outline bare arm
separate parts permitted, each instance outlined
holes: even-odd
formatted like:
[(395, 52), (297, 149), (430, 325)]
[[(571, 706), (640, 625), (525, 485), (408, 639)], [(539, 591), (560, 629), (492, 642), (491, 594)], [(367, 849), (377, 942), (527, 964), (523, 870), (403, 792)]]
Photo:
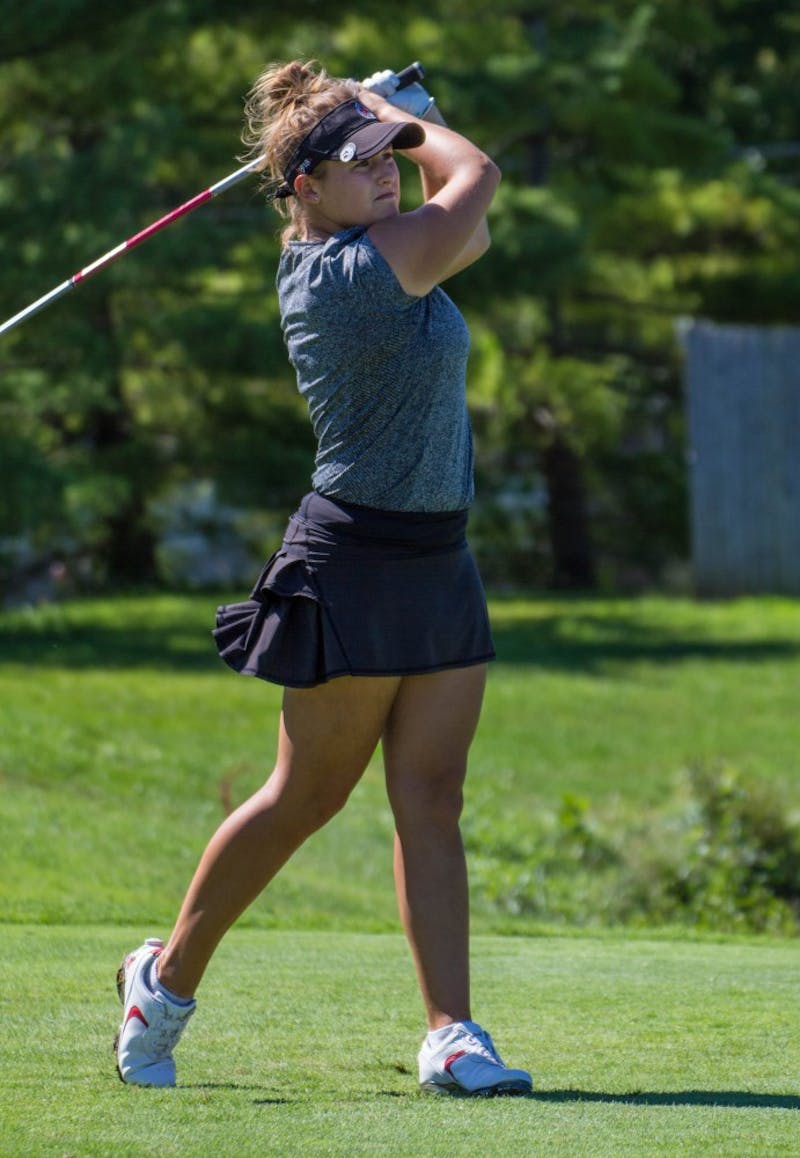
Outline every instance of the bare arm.
[[(443, 281), (470, 265), (484, 254), (489, 248), (491, 241), (487, 218), (485, 214), (459, 255), (438, 281)], [(432, 182), (423, 168), (421, 174), (423, 197), (425, 202), (431, 199), (439, 190)], [(425, 121), (426, 126), (433, 123), (441, 125), (446, 127), (446, 123), (438, 108), (434, 105), (426, 116)]]
[[(485, 153), (461, 135), (450, 130), (438, 116), (438, 123), (428, 120), (421, 122), (426, 130), (426, 140), (422, 145), (404, 153), (419, 167), (425, 201), (419, 208), (375, 224), (370, 229), (370, 236), (395, 273), (400, 283), (408, 293), (422, 297), (441, 281), (467, 266), (485, 251), (489, 240), (485, 216), (500, 179), (499, 170)], [(415, 119), (367, 90), (362, 90), (361, 99), (384, 121), (406, 121)]]

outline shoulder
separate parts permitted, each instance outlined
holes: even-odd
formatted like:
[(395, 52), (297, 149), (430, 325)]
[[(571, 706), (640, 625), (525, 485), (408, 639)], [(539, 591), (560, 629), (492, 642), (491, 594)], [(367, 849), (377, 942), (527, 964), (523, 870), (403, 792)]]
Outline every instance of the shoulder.
[(336, 233), (323, 242), (289, 241), (282, 252), (276, 279), (279, 291), (283, 294), (303, 288), (316, 294), (324, 294), (326, 290), (342, 293), (357, 293), (362, 297), (372, 298), (377, 294), (385, 301), (387, 295), (410, 301), (417, 300), (401, 287), (394, 272), (364, 226), (354, 226)]

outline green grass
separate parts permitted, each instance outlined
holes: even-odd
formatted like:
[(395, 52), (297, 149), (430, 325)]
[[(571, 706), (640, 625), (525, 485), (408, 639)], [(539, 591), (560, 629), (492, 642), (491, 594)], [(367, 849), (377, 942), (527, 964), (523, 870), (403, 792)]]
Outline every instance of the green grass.
[[(0, 1155), (4, 1158), (161, 1154), (200, 1158), (233, 1155), (553, 1155), (796, 1155), (800, 1150), (800, 1044), (796, 992), (800, 952), (796, 938), (708, 936), (685, 928), (579, 932), (490, 904), (499, 877), (524, 878), (531, 834), (557, 817), (566, 793), (589, 800), (594, 815), (623, 824), (663, 806), (685, 767), (722, 761), (797, 806), (797, 753), (800, 748), (800, 603), (775, 598), (701, 604), (685, 600), (561, 599), (495, 600), (492, 607), (498, 650), (470, 771), (465, 825), (476, 883), (474, 958), (475, 1012), (492, 1030), (508, 1060), (532, 1069), (537, 1087), (531, 1099), (471, 1103), (427, 1098), (417, 1093), (414, 1072), (422, 1016), (407, 951), (398, 931), (391, 880), (391, 824), (377, 758), (340, 817), (309, 843), (223, 943), (201, 991), (202, 1007), (178, 1053), (181, 1087), (165, 1092), (125, 1088), (115, 1077), (109, 1044), (119, 1015), (112, 980), (120, 955), (145, 934), (166, 933), (197, 857), (225, 809), (258, 785), (272, 764), (280, 689), (231, 675), (217, 660), (208, 633), (216, 600), (205, 596), (145, 596), (72, 603), (0, 615), (0, 1015)], [(574, 864), (561, 880), (601, 881), (591, 866)]]
[[(216, 601), (208, 596), (160, 596), (78, 602), (0, 616), (0, 826), (0, 906), (7, 920), (100, 923), (170, 920), (204, 842), (223, 815), (223, 802), (241, 800), (263, 780), (273, 761), (280, 688), (232, 675), (218, 660), (208, 633)], [(668, 799), (682, 769), (697, 762), (725, 760), (758, 781), (784, 789), (795, 802), (800, 744), (800, 603), (763, 598), (710, 604), (658, 599), (543, 599), (495, 601), (492, 609), (500, 659), (491, 669), (486, 705), (471, 759), (465, 829), (474, 846), (495, 832), (518, 859), (532, 830), (557, 811), (565, 792), (585, 797), (597, 809), (644, 810)], [(302, 851), (245, 920), (261, 927), (310, 927), (384, 931), (396, 929), (390, 858), (391, 821), (376, 759), (344, 812)], [(476, 930), (490, 932), (509, 926), (488, 904), (476, 903)], [(476, 864), (479, 903), (482, 866)]]
[(679, 599), (647, 598), (639, 600), (537, 600), (494, 602), (492, 617), (502, 663), (499, 677), (490, 685), (484, 738), (499, 763), (522, 767), (541, 796), (551, 802), (567, 789), (597, 800), (616, 793), (643, 803), (657, 801), (669, 787), (676, 771), (689, 763), (723, 758), (752, 775), (796, 784), (800, 735), (797, 692), (800, 669), (800, 601), (758, 598), (709, 604)]
[(800, 1112), (800, 1045), (796, 1009), (797, 948), (788, 941), (687, 942), (615, 937), (477, 938), (473, 955), (477, 1013), (490, 1024), (506, 1057), (533, 1070), (536, 1088), (531, 1099), (476, 1102), (441, 1100), (417, 1093), (414, 1069), (420, 1034), (420, 1010), (404, 943), (400, 936), (236, 930), (224, 942), (203, 985), (200, 1008), (178, 1050), (180, 1087), (173, 1091), (150, 1091), (121, 1086), (114, 1073), (110, 1044), (119, 1014), (111, 980), (120, 954), (141, 936), (141, 929), (6, 927), (0, 966), (0, 1000), (4, 1041), (0, 1071), (1, 1152), (10, 1158), (139, 1156), (350, 1155), (555, 1155), (796, 1155)]

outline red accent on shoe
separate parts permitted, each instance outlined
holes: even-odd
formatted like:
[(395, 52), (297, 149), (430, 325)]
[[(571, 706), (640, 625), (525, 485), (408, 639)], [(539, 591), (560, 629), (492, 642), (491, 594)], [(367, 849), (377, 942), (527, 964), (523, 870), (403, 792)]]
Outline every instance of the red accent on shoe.
[(149, 1028), (149, 1024), (144, 1015), (138, 1006), (132, 1006), (127, 1015), (125, 1023), (126, 1025), (131, 1019), (135, 1018), (140, 1020), (146, 1028)]
[(465, 1050), (460, 1050), (449, 1056), (444, 1062), (443, 1067), (450, 1074), (452, 1064), (461, 1057), (466, 1055), (467, 1051)]

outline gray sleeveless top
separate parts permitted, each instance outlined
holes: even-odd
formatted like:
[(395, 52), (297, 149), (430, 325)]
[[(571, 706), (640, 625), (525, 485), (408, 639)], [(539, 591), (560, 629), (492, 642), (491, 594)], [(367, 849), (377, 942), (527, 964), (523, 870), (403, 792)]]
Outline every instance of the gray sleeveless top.
[(385, 510), (432, 512), (465, 509), (473, 499), (473, 443), (466, 403), (466, 366), (470, 338), (465, 321), (449, 297), (438, 286), (421, 299), (406, 293), (362, 226), (342, 230), (324, 242), (291, 242), (284, 248), (276, 279), (283, 331), (300, 392), (305, 397), (317, 443), (313, 488), (334, 499)]

